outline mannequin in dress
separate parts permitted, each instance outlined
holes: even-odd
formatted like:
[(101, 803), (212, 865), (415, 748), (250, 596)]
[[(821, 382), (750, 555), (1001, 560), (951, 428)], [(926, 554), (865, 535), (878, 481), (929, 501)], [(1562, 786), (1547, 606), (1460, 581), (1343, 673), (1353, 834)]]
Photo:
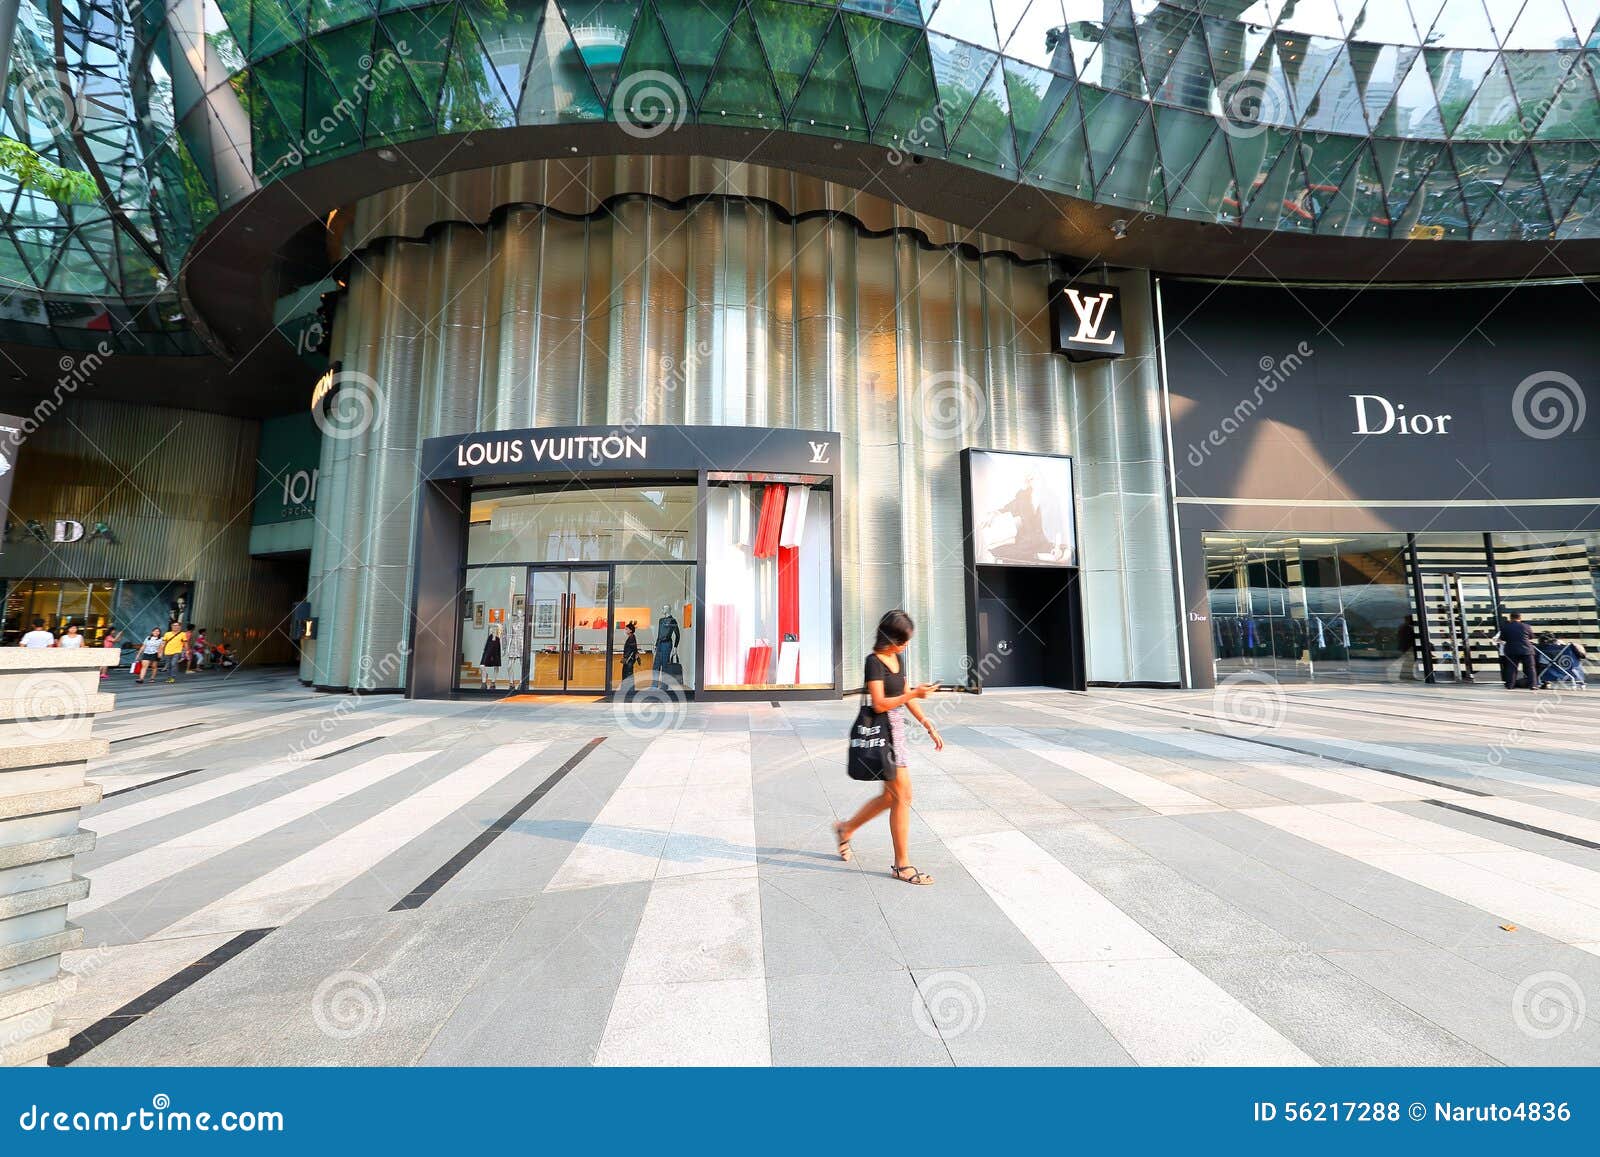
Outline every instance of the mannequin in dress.
[(481, 665), (487, 673), (487, 682), (490, 689), (498, 689), (499, 671), (502, 661), (500, 628), (498, 625), (491, 628), (483, 650)]

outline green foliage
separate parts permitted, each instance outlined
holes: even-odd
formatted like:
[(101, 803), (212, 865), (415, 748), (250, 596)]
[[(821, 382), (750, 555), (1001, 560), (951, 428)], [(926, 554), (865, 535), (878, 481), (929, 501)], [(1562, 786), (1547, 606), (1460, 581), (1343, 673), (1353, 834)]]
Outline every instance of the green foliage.
[(0, 136), (0, 172), (9, 173), (23, 188), (33, 190), (61, 204), (89, 204), (99, 200), (99, 190), (90, 174), (80, 170), (67, 169), (43, 157), (26, 144), (10, 137)]

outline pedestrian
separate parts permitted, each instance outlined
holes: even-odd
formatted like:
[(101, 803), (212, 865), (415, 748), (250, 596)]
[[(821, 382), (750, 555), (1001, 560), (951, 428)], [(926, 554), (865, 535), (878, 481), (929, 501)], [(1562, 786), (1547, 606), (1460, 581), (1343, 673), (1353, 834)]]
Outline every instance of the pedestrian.
[(1505, 685), (1507, 689), (1516, 689), (1520, 672), (1526, 672), (1529, 689), (1537, 690), (1539, 686), (1533, 655), (1533, 636), (1530, 628), (1522, 622), (1522, 613), (1513, 612), (1501, 625), (1499, 637), (1505, 646)]
[[(118, 656), (111, 665), (120, 665), (121, 632), (117, 630), (108, 630), (102, 641), (102, 646), (106, 649), (114, 650)], [(102, 680), (109, 678), (109, 666), (103, 666), (99, 675)]]
[(639, 658), (639, 649), (636, 634), (636, 621), (629, 621), (625, 626), (625, 635), (622, 652), (622, 676), (626, 691), (630, 691), (634, 688), (631, 682), (634, 675), (634, 671)]
[(75, 623), (68, 626), (65, 632), (58, 641), (57, 645), (62, 648), (73, 649), (83, 648), (85, 640), (79, 632), (79, 628)]
[(162, 637), (162, 647), (161, 654), (166, 664), (168, 683), (175, 683), (177, 674), (183, 661), (183, 656), (187, 646), (188, 635), (179, 621), (173, 621), (168, 631)]
[(938, 752), (945, 746), (939, 731), (917, 704), (936, 688), (932, 683), (908, 688), (902, 656), (915, 630), (912, 619), (903, 609), (885, 613), (878, 626), (872, 654), (866, 657), (864, 679), (873, 712), (889, 715), (890, 751), (884, 762), (883, 791), (867, 803), (848, 821), (835, 825), (839, 857), (844, 860), (852, 859), (851, 838), (862, 826), (881, 813), (888, 810), (893, 853), (892, 876), (907, 883), (922, 885), (933, 884), (933, 876), (920, 872), (909, 863), (908, 837), (912, 790), (907, 761), (909, 752), (906, 738), (905, 715), (908, 711), (926, 730)]
[(141, 684), (147, 681), (147, 676), (153, 680), (159, 664), (163, 642), (162, 631), (158, 628), (152, 628), (149, 634), (141, 643), (135, 670), (136, 682)]
[(191, 660), (190, 671), (203, 669), (207, 658), (209, 647), (207, 642), (204, 627), (196, 631), (191, 624), (190, 629), (192, 633), (191, 646)]
[(24, 634), (19, 641), (19, 646), (31, 649), (49, 648), (55, 645), (55, 638), (45, 627), (44, 620), (40, 618), (34, 618), (32, 622), (32, 630)]

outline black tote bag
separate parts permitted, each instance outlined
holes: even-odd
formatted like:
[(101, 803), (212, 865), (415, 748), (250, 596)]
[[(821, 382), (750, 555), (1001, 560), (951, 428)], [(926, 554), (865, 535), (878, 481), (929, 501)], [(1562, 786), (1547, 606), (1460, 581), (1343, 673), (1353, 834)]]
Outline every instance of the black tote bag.
[(873, 711), (869, 698), (864, 696), (860, 709), (851, 727), (847, 760), (847, 771), (850, 778), (857, 780), (883, 780), (886, 771), (893, 765), (889, 719), (887, 714)]

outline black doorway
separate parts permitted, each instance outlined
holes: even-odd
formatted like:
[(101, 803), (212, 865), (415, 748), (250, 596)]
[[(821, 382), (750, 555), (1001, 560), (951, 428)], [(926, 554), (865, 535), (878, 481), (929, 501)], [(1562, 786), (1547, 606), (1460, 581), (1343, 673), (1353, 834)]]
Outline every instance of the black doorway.
[(1086, 685), (1077, 569), (1064, 567), (976, 566), (971, 678), (981, 687), (1045, 686), (1081, 691)]

